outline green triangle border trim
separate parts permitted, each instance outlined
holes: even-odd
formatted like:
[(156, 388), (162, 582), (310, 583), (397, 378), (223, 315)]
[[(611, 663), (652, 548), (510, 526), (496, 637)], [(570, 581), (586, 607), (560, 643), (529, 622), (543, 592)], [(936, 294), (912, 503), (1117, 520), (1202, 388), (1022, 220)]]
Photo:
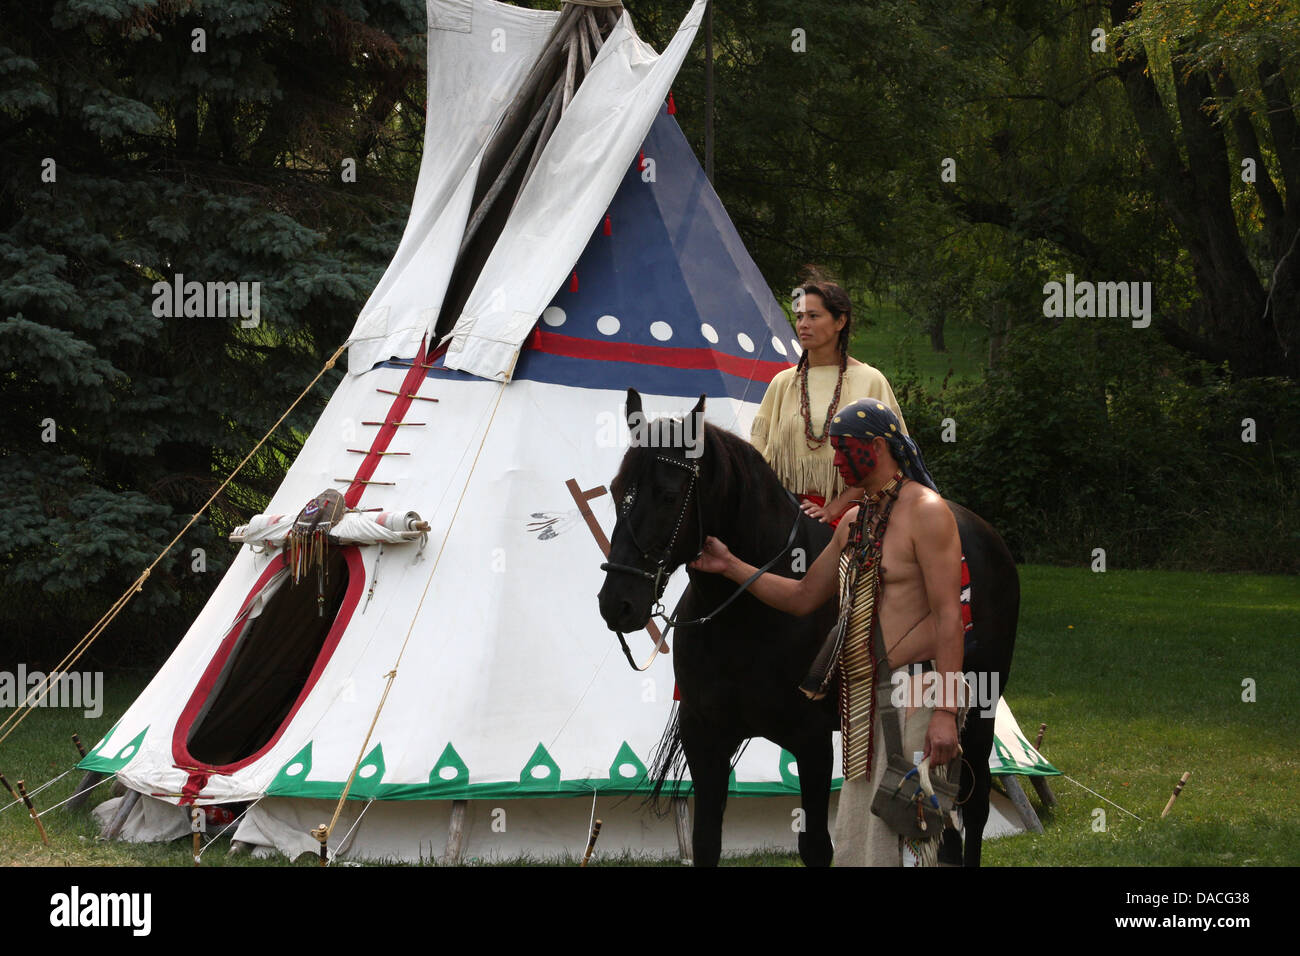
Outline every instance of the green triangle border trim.
[(89, 753), (76, 764), (76, 768), (108, 774), (116, 773), (132, 761), (140, 753), (144, 739), (149, 729), (148, 725), (144, 728), (131, 740), (122, 747), (112, 756), (105, 756), (109, 743), (119, 725), (115, 724), (104, 737)]
[[(299, 752), (284, 763), (267, 789), (267, 794), (274, 795), (292, 792), (295, 785), (300, 781), (306, 781), (311, 771), (313, 742), (309, 741)], [(291, 772), (291, 768), (301, 764), (301, 769), (297, 772)]]

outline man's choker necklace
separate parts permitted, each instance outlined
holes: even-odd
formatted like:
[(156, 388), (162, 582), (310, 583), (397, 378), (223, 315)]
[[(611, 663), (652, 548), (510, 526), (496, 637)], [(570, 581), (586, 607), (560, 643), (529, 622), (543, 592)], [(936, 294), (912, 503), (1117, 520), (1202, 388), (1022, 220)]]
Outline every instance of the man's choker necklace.
[(864, 503), (879, 503), (887, 495), (892, 497), (896, 497), (898, 489), (901, 484), (904, 480), (904, 476), (900, 470), (880, 489), (873, 494), (865, 496)]

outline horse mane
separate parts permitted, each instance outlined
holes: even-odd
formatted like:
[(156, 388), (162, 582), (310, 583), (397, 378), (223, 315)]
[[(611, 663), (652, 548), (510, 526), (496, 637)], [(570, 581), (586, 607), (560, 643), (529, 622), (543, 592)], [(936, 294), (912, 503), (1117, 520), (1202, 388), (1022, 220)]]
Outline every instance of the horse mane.
[[(706, 422), (704, 426), (704, 460), (708, 463), (702, 476), (708, 501), (721, 511), (718, 527), (727, 543), (748, 544), (757, 522), (740, 520), (744, 510), (763, 509), (785, 499), (786, 493), (775, 473), (750, 442), (731, 431)], [(671, 433), (671, 429), (681, 427), (681, 419), (662, 417), (650, 423), (652, 441), (649, 445), (630, 448), (610, 486), (611, 494), (616, 502), (621, 500), (627, 487), (638, 487), (653, 469), (657, 453), (664, 448), (683, 450), (680, 432)]]
[(755, 555), (771, 548), (763, 546), (763, 534), (772, 530), (766, 522), (755, 520), (756, 515), (783, 515), (779, 523), (782, 540), (789, 525), (788, 493), (764, 457), (749, 441), (725, 429), (705, 424), (705, 454), (709, 462), (706, 490), (707, 500), (715, 506), (717, 523), (715, 527), (718, 536), (736, 553)]

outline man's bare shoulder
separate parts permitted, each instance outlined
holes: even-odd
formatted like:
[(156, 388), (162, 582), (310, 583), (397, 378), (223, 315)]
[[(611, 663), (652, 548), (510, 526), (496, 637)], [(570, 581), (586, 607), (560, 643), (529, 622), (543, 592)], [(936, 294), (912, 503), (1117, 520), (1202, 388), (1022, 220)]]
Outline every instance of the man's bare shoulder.
[(899, 490), (896, 508), (901, 506), (909, 513), (914, 513), (921, 509), (933, 506), (926, 503), (932, 501), (942, 504), (943, 499), (933, 491), (917, 481), (910, 480), (903, 483)]
[(908, 482), (913, 490), (909, 509), (911, 520), (919, 534), (944, 536), (956, 530), (956, 521), (945, 500), (936, 492), (916, 482)]
[(849, 508), (844, 514), (837, 525), (832, 541), (833, 546), (838, 550), (842, 550), (847, 543), (850, 527), (857, 518), (860, 508), (856, 505)]

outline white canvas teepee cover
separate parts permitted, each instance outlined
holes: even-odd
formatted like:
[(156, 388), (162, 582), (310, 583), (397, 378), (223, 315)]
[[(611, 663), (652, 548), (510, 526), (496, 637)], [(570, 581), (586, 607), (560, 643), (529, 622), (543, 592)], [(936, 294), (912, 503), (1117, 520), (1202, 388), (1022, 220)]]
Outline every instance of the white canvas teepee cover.
[[(491, 858), (584, 848), (592, 807), (604, 820), (600, 850), (676, 850), (675, 825), (638, 812), (646, 763), (669, 718), (673, 688), (670, 655), (642, 675), (629, 669), (596, 609), (602, 551), (583, 508), (608, 535), (615, 519), (605, 487), (625, 453), (623, 402), (628, 385), (642, 391), (648, 413), (680, 413), (706, 392), (709, 421), (744, 434), (766, 383), (798, 354), (794, 336), (662, 100), (703, 11), (697, 2), (662, 59), (639, 42), (624, 15), (558, 126), (496, 247), (513, 251), (515, 269), (489, 260), (446, 349), (429, 342), (486, 137), (509, 98), (555, 14), (515, 10), (491, 1), (431, 3), (429, 103), (465, 105), (426, 153), (411, 219), (396, 257), (353, 332), (350, 368), (267, 508), (267, 515), (293, 515), (326, 487), (344, 492), (350, 507), (417, 514), (430, 525), (427, 541), (339, 547), (331, 594), (302, 687), (253, 734), (239, 683), (263, 676), (241, 668), (292, 589), (280, 550), (244, 547), (175, 653), (83, 766), (117, 773), (129, 786), (177, 804), (259, 801), (241, 823), (237, 838), (294, 854), (315, 848), (307, 830), (325, 821), (360, 758), (333, 850), (371, 857), (441, 856), (452, 800), (470, 799), (463, 854)], [(727, 849), (795, 845), (790, 816), (800, 801), (792, 761), (772, 744), (756, 740), (736, 767), (733, 794), (774, 796), (778, 803), (734, 800), (727, 820)], [(597, 105), (614, 95), (613, 117), (582, 127), (583, 96)], [(499, 67), (488, 41), (497, 27), (508, 31), (509, 67)], [(550, 230), (547, 209), (566, 207), (559, 234)], [(653, 646), (643, 634), (630, 636), (640, 656)], [(213, 729), (238, 724), (240, 741)], [(642, 151), (656, 174), (643, 176)], [(675, 601), (685, 575), (665, 595)]]

